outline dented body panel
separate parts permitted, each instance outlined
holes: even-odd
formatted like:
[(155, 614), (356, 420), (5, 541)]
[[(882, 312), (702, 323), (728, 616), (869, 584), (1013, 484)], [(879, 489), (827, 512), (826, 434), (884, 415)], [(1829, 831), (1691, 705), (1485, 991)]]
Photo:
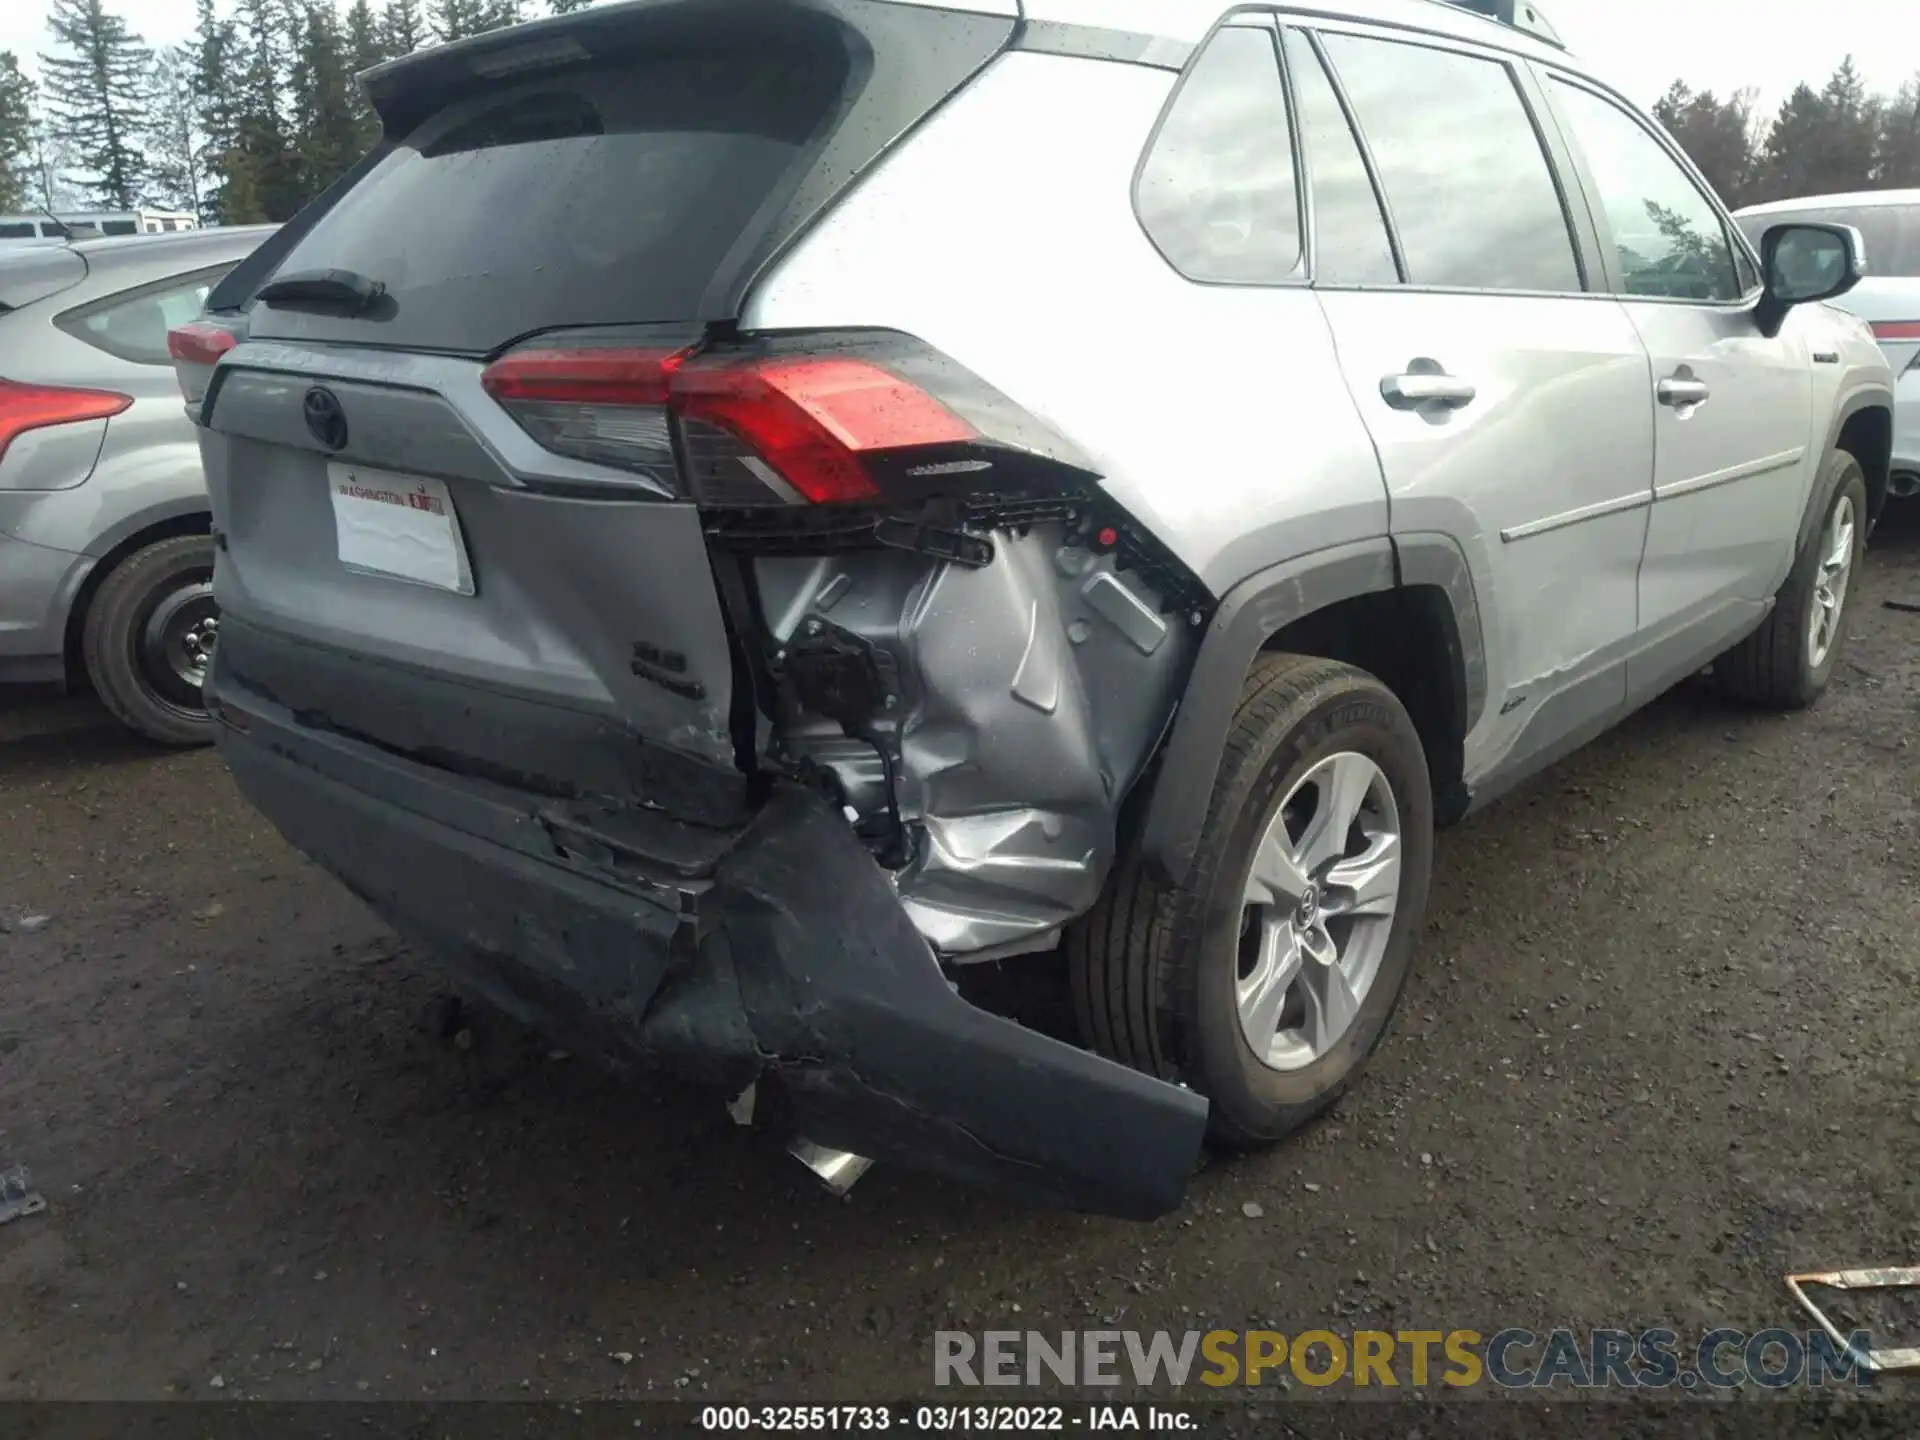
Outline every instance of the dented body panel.
[[(959, 958), (1040, 943), (1093, 904), (1112, 860), (1118, 810), (1159, 740), (1190, 665), (1192, 624), (1186, 613), (1165, 614), (1163, 598), (1057, 525), (1022, 534), (994, 533), (995, 560), (985, 568), (927, 562), (898, 552), (756, 562), (761, 594), (781, 646), (821, 621), (843, 628), (890, 652), (901, 680), (900, 702), (875, 731), (900, 754), (899, 807), (922, 839), (897, 882), (906, 911), (936, 950)], [(884, 774), (872, 744), (848, 738), (840, 727), (800, 713), (782, 728), (787, 748), (834, 771), (852, 807), (869, 819), (885, 809)]]
[(557, 839), (546, 808), (491, 781), (461, 776), (302, 722), (251, 677), (318, 662), (337, 680), (380, 668), (242, 626), (220, 651), (209, 693), (224, 719), (222, 750), (243, 792), (390, 924), (436, 949), (479, 991), (526, 1021), (633, 1066), (662, 1068), (730, 1095), (753, 1083), (776, 1084), (812, 1139), (1011, 1190), (1028, 1198), (1144, 1220), (1174, 1207), (1200, 1158), (1206, 1100), (976, 1008), (956, 994), (867, 851), (817, 795), (782, 785), (740, 830), (700, 853), (664, 834), (635, 835), (616, 861)]

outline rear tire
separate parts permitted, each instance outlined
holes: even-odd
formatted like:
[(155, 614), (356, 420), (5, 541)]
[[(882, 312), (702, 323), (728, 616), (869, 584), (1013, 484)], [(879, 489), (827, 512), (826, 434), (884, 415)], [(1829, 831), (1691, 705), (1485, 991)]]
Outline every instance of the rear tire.
[(114, 568), (91, 598), (82, 634), (83, 655), (92, 686), (109, 712), (133, 730), (165, 745), (182, 747), (209, 744), (215, 735), (200, 691), (218, 623), (210, 592), (215, 548), (210, 536), (190, 535), (162, 539), (129, 555)]
[(1770, 613), (1758, 630), (1714, 661), (1713, 678), (1721, 692), (1740, 701), (1765, 708), (1786, 711), (1809, 708), (1823, 695), (1842, 649), (1850, 617), (1851, 581), (1858, 575), (1868, 525), (1865, 480), (1859, 461), (1843, 450), (1829, 455), (1820, 477), (1819, 524), (1799, 553)]
[(1066, 937), (1074, 1001), (1083, 1041), (1101, 1054), (1208, 1095), (1212, 1139), (1231, 1148), (1267, 1144), (1299, 1129), (1334, 1103), (1359, 1074), (1384, 1033), (1405, 984), (1428, 897), (1434, 811), (1428, 770), (1418, 733), (1398, 698), (1371, 675), (1337, 662), (1291, 655), (1262, 656), (1248, 678), (1222, 757), (1200, 843), (1185, 883), (1164, 885), (1132, 858), (1117, 865), (1099, 903)]

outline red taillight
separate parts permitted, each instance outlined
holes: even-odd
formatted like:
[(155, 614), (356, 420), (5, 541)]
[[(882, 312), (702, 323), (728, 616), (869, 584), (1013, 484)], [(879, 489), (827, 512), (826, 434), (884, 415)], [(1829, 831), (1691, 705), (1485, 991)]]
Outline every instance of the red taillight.
[(482, 376), (483, 388), (498, 401), (525, 401), (585, 405), (667, 405), (671, 379), (690, 353), (685, 350), (610, 348), (606, 349), (532, 349), (515, 352), (489, 365)]
[[(700, 357), (685, 349), (529, 349), (503, 357), (486, 369), (481, 383), (542, 445), (561, 453), (658, 472), (674, 466), (667, 417), (723, 430), (794, 493), (781, 497), (778, 486), (765, 486), (766, 500), (798, 497), (820, 504), (868, 499), (880, 494), (862, 459), (873, 453), (976, 441), (978, 432), (933, 396), (875, 362), (842, 356)], [(695, 465), (695, 494), (699, 499), (704, 468)], [(712, 460), (713, 447), (702, 445), (702, 454)]]
[(168, 331), (168, 349), (183, 398), (192, 406), (200, 405), (210, 388), (215, 368), (222, 356), (239, 345), (238, 335), (222, 325), (206, 321), (194, 321)]
[(85, 421), (105, 419), (122, 412), (133, 403), (132, 397), (116, 392), (18, 383), (0, 379), (0, 459), (17, 436), (31, 430)]
[(810, 502), (829, 503), (869, 499), (880, 493), (860, 461), (863, 454), (975, 440), (978, 432), (932, 396), (875, 364), (854, 358), (800, 358), (689, 366), (674, 385), (675, 412), (716, 425), (740, 438)]
[(218, 325), (205, 322), (191, 322), (168, 331), (168, 353), (173, 360), (190, 364), (209, 366), (216, 364), (222, 355), (236, 346), (237, 338), (232, 332)]

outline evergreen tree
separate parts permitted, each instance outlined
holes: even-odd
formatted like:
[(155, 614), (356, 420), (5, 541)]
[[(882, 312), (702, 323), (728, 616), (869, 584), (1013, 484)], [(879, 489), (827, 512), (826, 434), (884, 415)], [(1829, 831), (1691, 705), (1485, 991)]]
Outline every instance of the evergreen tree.
[(346, 13), (344, 25), (344, 44), (351, 71), (356, 75), (389, 58), (390, 54), (379, 18), (372, 7), (371, 0), (354, 0)]
[(300, 160), (288, 122), (284, 97), (289, 67), (283, 36), (285, 15), (275, 0), (239, 0), (234, 21), (231, 91), (232, 138), (220, 165), (222, 216), (229, 223), (288, 219), (304, 201)]
[(201, 218), (204, 224), (218, 224), (229, 220), (226, 176), (235, 142), (234, 76), (230, 73), (236, 53), (233, 23), (217, 17), (212, 0), (196, 0), (196, 30), (190, 46), (193, 57), (193, 89), (196, 106), (196, 120), (201, 136)]
[(1875, 152), (1880, 126), (1880, 101), (1869, 95), (1850, 55), (1825, 85), (1821, 97), (1825, 113), (1821, 147), (1816, 168), (1823, 177), (1822, 184), (1835, 191), (1865, 190), (1873, 183)]
[(33, 111), (34, 85), (22, 72), (13, 53), (0, 51), (0, 211), (18, 211), (37, 202), (39, 186), (35, 173), (35, 129)]
[(1783, 102), (1765, 141), (1760, 162), (1760, 200), (1773, 200), (1823, 193), (1817, 169), (1824, 110), (1820, 96), (1804, 82)]
[(360, 153), (360, 118), (356, 112), (346, 50), (335, 13), (326, 0), (306, 0), (290, 73), (299, 198), (303, 201), (319, 193), (350, 166)]
[[(356, 77), (388, 58), (384, 34), (369, 0), (355, 0), (346, 15), (344, 40), (348, 70)], [(355, 150), (364, 151), (378, 139), (379, 123), (357, 78), (350, 85), (350, 98), (355, 124)]]
[(1880, 107), (1880, 125), (1876, 148), (1876, 185), (1889, 188), (1920, 188), (1920, 75), (1907, 82), (1895, 96)]
[(450, 42), (518, 23), (524, 20), (520, 0), (430, 0), (430, 12), (434, 34), (441, 42)]
[(148, 103), (147, 150), (151, 166), (145, 193), (154, 201), (168, 208), (202, 214), (203, 134), (200, 123), (196, 57), (192, 45), (164, 49), (156, 54)]
[(408, 55), (429, 42), (429, 31), (423, 16), (419, 0), (388, 0), (380, 20), (384, 52), (390, 57)]
[(1721, 197), (1731, 208), (1746, 204), (1757, 159), (1755, 151), (1752, 91), (1740, 91), (1724, 102), (1711, 91), (1696, 94), (1683, 82), (1677, 81), (1654, 107), (1653, 114), (1683, 147)]
[(148, 80), (149, 52), (121, 18), (106, 11), (102, 0), (55, 0), (47, 22), (49, 30), (68, 54), (41, 57), (49, 120), (53, 133), (70, 145), (75, 160), (91, 178), (82, 183), (97, 202), (118, 209), (131, 208), (138, 199), (146, 165), (137, 134)]

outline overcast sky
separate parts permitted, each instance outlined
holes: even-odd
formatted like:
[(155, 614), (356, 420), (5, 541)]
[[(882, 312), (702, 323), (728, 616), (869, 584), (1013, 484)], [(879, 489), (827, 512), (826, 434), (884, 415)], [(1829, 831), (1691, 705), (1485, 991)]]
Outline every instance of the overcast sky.
[[(1820, 82), (1851, 52), (1873, 89), (1892, 91), (1920, 65), (1920, 5), (1914, 0), (1775, 0), (1774, 8), (1725, 0), (1540, 0), (1568, 45), (1641, 104), (1650, 105), (1676, 76), (1696, 87), (1724, 92), (1750, 85), (1758, 87), (1769, 110), (1801, 80)], [(184, 40), (193, 24), (193, 0), (107, 0), (153, 46)], [(44, 0), (0, 0), (0, 50), (14, 50), (27, 67), (51, 41), (41, 25)]]

